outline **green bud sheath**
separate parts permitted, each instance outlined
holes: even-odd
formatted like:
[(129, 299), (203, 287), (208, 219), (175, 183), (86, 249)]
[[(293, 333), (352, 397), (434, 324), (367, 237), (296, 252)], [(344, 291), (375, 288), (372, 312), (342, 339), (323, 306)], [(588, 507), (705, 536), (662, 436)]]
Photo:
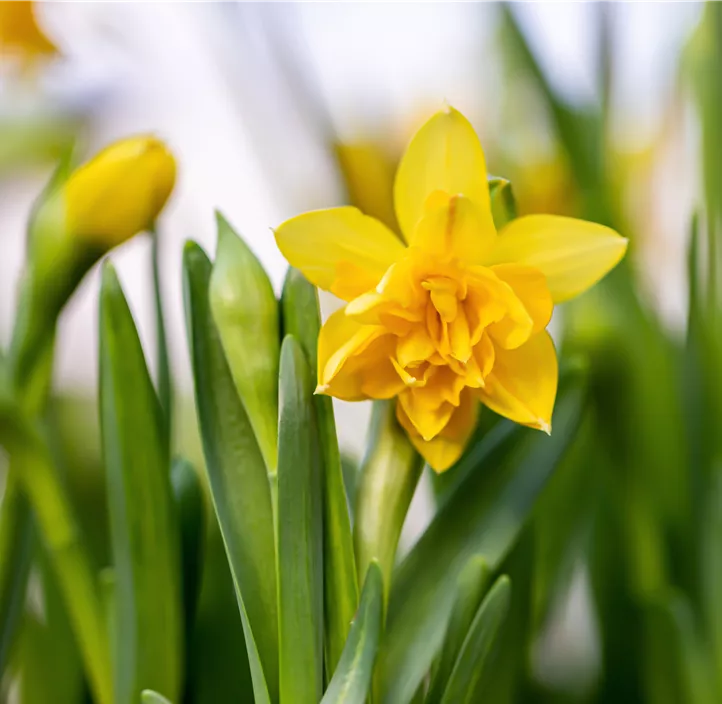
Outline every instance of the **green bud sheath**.
[(279, 316), (278, 303), (268, 276), (256, 257), (223, 217), (218, 212), (218, 246), (210, 282), (209, 296), (212, 314), (220, 335), (223, 348), (238, 393), (248, 416), (269, 472), (275, 473), (277, 464), (278, 384), (280, 345), (279, 338)]

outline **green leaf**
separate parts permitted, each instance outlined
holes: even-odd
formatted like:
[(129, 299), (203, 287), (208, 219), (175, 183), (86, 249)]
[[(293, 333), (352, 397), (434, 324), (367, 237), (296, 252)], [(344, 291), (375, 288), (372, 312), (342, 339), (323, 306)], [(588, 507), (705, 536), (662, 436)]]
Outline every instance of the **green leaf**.
[(310, 372), (301, 348), (293, 336), (287, 334), (281, 347), (278, 485), (278, 580), (280, 663), (280, 699), (283, 704), (317, 704), (323, 692), (323, 562), (322, 505), (320, 466), (312, 395), (313, 391)]
[(185, 621), (186, 642), (190, 639), (201, 583), (206, 517), (206, 509), (203, 491), (198, 474), (192, 464), (184, 458), (176, 458), (171, 465), (171, 481), (180, 530), (183, 604)]
[(712, 646), (710, 650), (714, 660), (718, 691), (722, 694), (722, 467), (717, 466), (712, 473), (703, 512), (701, 527), (700, 549), (702, 606), (705, 622)]
[(378, 563), (372, 561), (367, 572), (357, 614), (352, 624), (347, 642), (337, 668), (320, 704), (363, 704), (366, 700), (369, 692), (375, 659), (379, 643), (382, 627), (383, 595), (383, 578)]
[(221, 214), (217, 212), (218, 245), (209, 288), (210, 306), (235, 386), (254, 432), (269, 473), (275, 472), (277, 460), (279, 333), (279, 317), (278, 304), (270, 281), (260, 262)]
[(170, 700), (152, 690), (144, 690), (141, 694), (141, 704), (171, 704)]
[(440, 701), (468, 631), (489, 583), (490, 571), (484, 557), (474, 556), (468, 562), (460, 574), (457, 584), (455, 601), (450, 615), (449, 622), (441, 651), (432, 670), (431, 682), (427, 698), (430, 703)]
[(19, 701), (23, 704), (77, 704), (83, 700), (85, 686), (81, 661), (66, 608), (43, 548), (37, 551), (40, 558), (36, 575), (41, 577), (42, 616), (29, 609), (25, 611), (20, 639), (18, 675), (20, 694)]
[(663, 704), (682, 702), (693, 704), (713, 704), (720, 700), (715, 687), (715, 669), (710, 661), (710, 653), (701, 637), (690, 602), (682, 593), (667, 590), (648, 601), (643, 610), (644, 642), (642, 666), (648, 701)]
[(253, 687), (244, 637), (244, 629), (226, 553), (219, 527), (215, 519), (209, 522), (204, 553), (203, 578), (188, 659), (187, 688), (184, 694), (184, 701), (211, 704), (215, 702), (254, 702)]
[[(327, 395), (314, 395), (320, 448), (322, 459), (324, 570), (324, 612), (326, 665), (327, 677), (333, 672), (340, 658), (358, 602), (358, 588), (347, 496), (345, 491), (332, 402)], [(309, 362), (313, 379), (316, 380), (317, 342), (320, 329), (320, 314), (317, 290), (298, 270), (290, 268), (284, 284), (282, 299), (284, 330), (298, 340)]]
[(472, 555), (483, 555), (492, 571), (497, 568), (514, 543), (530, 512), (537, 496), (565, 453), (576, 432), (581, 416), (582, 395), (577, 387), (560, 394), (554, 418), (554, 432), (551, 437), (508, 423), (501, 423), (461, 460), (456, 470), (459, 478), (446, 503), (440, 508), (430, 526), (396, 571), (389, 606), (386, 634), (379, 657), (379, 701), (390, 704), (405, 704), (411, 699), (440, 647), (453, 605), (458, 577)]
[(224, 540), (239, 603), (253, 681), (256, 704), (278, 701), (278, 625), (274, 535), (271, 493), (265, 464), (248, 417), (238, 397), (216, 327), (211, 316), (208, 294), (211, 269), (210, 260), (197, 244), (188, 242), (184, 251), (184, 292), (187, 326), (193, 369), (197, 411), (213, 504)]
[(163, 417), (166, 442), (170, 445), (172, 430), (172, 411), (174, 395), (172, 373), (167, 338), (161, 282), (160, 278), (159, 253), (160, 245), (158, 232), (154, 227), (151, 233), (151, 263), (155, 316), (155, 330), (157, 351), (156, 355), (157, 365), (157, 391)]
[(178, 528), (169, 477), (170, 464), (163, 417), (147, 367), (133, 318), (114, 269), (107, 263), (104, 268), (100, 299), (100, 402), (103, 451), (107, 472), (108, 503), (115, 574), (116, 634), (116, 700), (118, 704), (137, 702), (142, 689), (149, 687), (175, 698), (179, 696), (183, 669), (182, 658), (183, 629)]
[(507, 614), (509, 607), (511, 584), (507, 576), (502, 576), (495, 583), (476, 614), (455, 664), (441, 702), (445, 704), (469, 704), (484, 700), (483, 691), (485, 679), (488, 675), (493, 648), (500, 628)]

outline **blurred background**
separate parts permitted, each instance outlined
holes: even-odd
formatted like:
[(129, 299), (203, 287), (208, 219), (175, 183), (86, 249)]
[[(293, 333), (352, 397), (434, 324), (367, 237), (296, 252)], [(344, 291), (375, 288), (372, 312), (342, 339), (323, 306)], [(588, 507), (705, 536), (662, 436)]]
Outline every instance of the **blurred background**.
[[(722, 157), (717, 134), (722, 110), (721, 20), (718, 11), (701, 3), (241, 3), (111, 3), (36, 3), (37, 21), (56, 50), (29, 65), (11, 51), (2, 56), (0, 91), (0, 341), (9, 340), (23, 259), (24, 229), (31, 205), (61, 154), (73, 144), (81, 157), (124, 135), (151, 132), (168, 141), (179, 162), (179, 183), (160, 225), (162, 282), (180, 415), (176, 446), (200, 462), (184, 327), (181, 286), (181, 247), (187, 237), (215, 250), (214, 208), (220, 209), (256, 252), (279, 292), (286, 266), (269, 229), (301, 211), (351, 202), (395, 227), (390, 191), (396, 162), (413, 132), (446, 101), (470, 118), (482, 139), (490, 172), (511, 180), (519, 211), (574, 215), (611, 224), (632, 242), (626, 264), (596, 291), (556, 313), (552, 328), (563, 355), (589, 365), (594, 440), (580, 440), (575, 459), (545, 497), (548, 517), (535, 534), (546, 559), (535, 583), (538, 595), (528, 668), (533, 686), (516, 701), (547, 701), (720, 702), (703, 683), (721, 670), (704, 661), (722, 645), (722, 610), (704, 577), (722, 543), (704, 544), (705, 517), (722, 507), (705, 503), (719, 469), (715, 435), (716, 341), (717, 245)], [(97, 376), (97, 305), (99, 278), (97, 270), (84, 283), (61, 320), (55, 375), (59, 421), (81, 477), (78, 492), (98, 498), (98, 440), (94, 410)], [(149, 240), (139, 236), (113, 255), (148, 351), (155, 345)], [(338, 407), (340, 441), (351, 463), (359, 460), (368, 408), (358, 404)], [(407, 547), (429, 519), (438, 487), (426, 476), (414, 501), (403, 541)], [(641, 632), (684, 653), (674, 686), (656, 681), (673, 656), (640, 644)], [(695, 212), (700, 229), (691, 260), (688, 253)], [(701, 321), (699, 338), (689, 336), (694, 314)], [(326, 312), (336, 305), (330, 297), (321, 301)]]

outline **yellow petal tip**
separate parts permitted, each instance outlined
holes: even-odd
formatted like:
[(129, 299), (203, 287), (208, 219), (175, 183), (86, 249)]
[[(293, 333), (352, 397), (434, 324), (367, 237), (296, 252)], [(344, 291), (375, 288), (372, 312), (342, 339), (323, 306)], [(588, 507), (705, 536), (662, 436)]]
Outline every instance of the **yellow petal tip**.
[(318, 384), (314, 392), (315, 395), (323, 395), (327, 393), (329, 389), (329, 385), (327, 384)]

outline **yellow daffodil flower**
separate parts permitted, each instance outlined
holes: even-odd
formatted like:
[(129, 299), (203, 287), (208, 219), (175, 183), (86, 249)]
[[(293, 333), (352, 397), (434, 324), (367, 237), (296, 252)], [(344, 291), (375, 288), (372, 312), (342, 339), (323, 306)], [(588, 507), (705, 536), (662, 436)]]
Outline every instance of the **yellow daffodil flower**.
[(558, 369), (554, 345), (546, 330), (554, 305), (578, 295), (602, 278), (624, 255), (628, 242), (614, 231), (598, 224), (553, 215), (530, 215), (511, 221), (497, 233), (492, 218), (483, 147), (468, 120), (450, 107), (432, 117), (413, 138), (399, 166), (394, 187), (395, 211), (405, 242), (384, 225), (349, 206), (306, 213), (285, 222), (275, 232), (277, 243), (287, 260), (315, 284), (347, 301), (347, 305), (329, 317), (318, 338), (318, 391), (347, 401), (397, 398), (396, 416), (419, 452), (436, 471), (446, 470), (459, 458), (475, 426), (478, 401), (511, 420), (549, 433), (557, 386)]
[(114, 142), (70, 175), (62, 190), (67, 229), (75, 236), (101, 243), (107, 247), (116, 246), (138, 233), (150, 228), (164, 206), (174, 187), (176, 172), (175, 160), (163, 142), (151, 136), (137, 136)]
[(50, 40), (37, 23), (36, 12), (36, 3), (28, 1), (13, 1), (0, 1), (0, 54), (18, 59), (25, 65), (31, 65), (39, 59), (57, 54), (58, 50), (54, 43)]

